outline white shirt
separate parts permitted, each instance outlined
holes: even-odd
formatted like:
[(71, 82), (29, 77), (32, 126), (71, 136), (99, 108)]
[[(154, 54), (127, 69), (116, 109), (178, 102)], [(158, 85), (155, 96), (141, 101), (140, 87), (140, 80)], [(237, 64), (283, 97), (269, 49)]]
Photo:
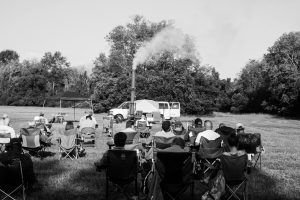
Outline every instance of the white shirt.
[[(86, 115), (80, 118), (80, 122), (87, 119), (85, 118), (89, 115)], [(94, 116), (91, 116), (92, 120), (92, 122), (93, 120), (96, 125), (98, 124)]]
[(83, 119), (85, 120), (81, 120), (79, 124), (80, 128), (79, 132), (80, 131), (81, 131), (82, 128), (90, 127), (95, 129), (95, 125), (96, 125), (94, 121), (89, 119)]
[(0, 125), (0, 133), (6, 134), (9, 133), (11, 134), (11, 138), (16, 138), (16, 135), (14, 129), (12, 127)]
[(196, 141), (195, 139), (195, 143), (198, 143), (199, 145), (201, 137), (204, 137), (209, 140), (214, 140), (220, 137), (221, 136), (217, 133), (211, 130), (205, 130), (207, 131), (200, 132), (197, 136)]

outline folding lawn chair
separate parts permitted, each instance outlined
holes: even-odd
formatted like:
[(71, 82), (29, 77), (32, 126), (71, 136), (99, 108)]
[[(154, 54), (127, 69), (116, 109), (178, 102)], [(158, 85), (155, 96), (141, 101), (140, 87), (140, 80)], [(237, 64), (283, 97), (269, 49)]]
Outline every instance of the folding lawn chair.
[(68, 158), (72, 159), (71, 160), (79, 158), (78, 157), (78, 145), (76, 144), (77, 142), (77, 135), (75, 134), (71, 134), (69, 135), (61, 135), (59, 139), (58, 138), (58, 143), (60, 155), (59, 159)]
[(0, 132), (0, 153), (5, 152), (6, 145), (10, 143), (11, 139), (11, 134), (9, 133), (4, 132)]
[(160, 112), (153, 112), (153, 122), (160, 122), (161, 120), (161, 116)]
[(82, 146), (87, 146), (94, 147), (95, 145), (95, 128), (89, 127), (85, 127), (81, 129)]
[(111, 136), (113, 132), (113, 123), (114, 119), (113, 116), (104, 116), (103, 119), (103, 131), (101, 132), (109, 134)]
[[(26, 151), (29, 155), (34, 156), (36, 155), (41, 158), (44, 154), (45, 146), (41, 145), (40, 140), (40, 136), (39, 134), (37, 135), (21, 135), (22, 139), (22, 147), (24, 151)], [(41, 154), (43, 155), (40, 155)]]
[(155, 162), (155, 168), (161, 178), (160, 186), (163, 194), (165, 198), (168, 197), (173, 200), (180, 199), (186, 190), (190, 187), (190, 192), (191, 198), (188, 199), (193, 199), (194, 193), (193, 169), (192, 153), (184, 152), (157, 152), (157, 158)]
[[(260, 170), (261, 168), (261, 154), (263, 150), (263, 148), (261, 140), (261, 134), (259, 133), (244, 133), (246, 134), (242, 134), (238, 135), (239, 139), (239, 141), (238, 148), (246, 151), (249, 156), (254, 155), (253, 157), (254, 159), (252, 160), (254, 164), (253, 163), (253, 167), (257, 167), (256, 166), (259, 161)], [(259, 151), (256, 150), (260, 149), (259, 150)]]
[(20, 160), (20, 159), (15, 158), (17, 159), (12, 159), (10, 163), (0, 168), (1, 181), (0, 188), (0, 198), (3, 200), (7, 198), (14, 200), (16, 200), (16, 197), (13, 197), (13, 194), (20, 190), (22, 191), (22, 199), (25, 200), (26, 196), (25, 191), (25, 186), (24, 181), (22, 164)]
[(126, 144), (132, 144), (133, 142), (134, 137), (135, 137), (138, 132), (136, 131), (124, 131), (124, 133), (125, 133), (127, 137), (126, 142)]
[(138, 159), (137, 152), (133, 150), (108, 150), (108, 165), (106, 169), (106, 199), (108, 199), (109, 195), (109, 183), (113, 183), (113, 185), (117, 191), (123, 194), (127, 199), (131, 199), (130, 196), (126, 193), (125, 186), (133, 182), (134, 182), (135, 186), (135, 196), (138, 196), (138, 185), (137, 181), (138, 171)]
[[(243, 199), (246, 200), (247, 198), (247, 179), (245, 174), (247, 169), (247, 155), (245, 154), (241, 156), (234, 155), (230, 156), (223, 155), (220, 157), (222, 170), (224, 175), (226, 186), (226, 190), (229, 194), (226, 199), (229, 200), (232, 196), (236, 199), (241, 200), (240, 199), (237, 193), (240, 189), (244, 189), (242, 190), (243, 194)], [(244, 186), (243, 188), (241, 187)]]
[(136, 130), (139, 132), (146, 130), (148, 127), (147, 126), (147, 122), (145, 121), (141, 121), (139, 120), (137, 121)]
[(155, 148), (161, 149), (165, 149), (169, 147), (171, 147), (173, 141), (175, 137), (169, 137), (169, 138), (157, 136), (153, 136), (153, 143)]
[(223, 151), (223, 149), (221, 146), (222, 138), (220, 137), (214, 140), (208, 140), (207, 138), (203, 137), (201, 137), (200, 141), (200, 145), (198, 153), (199, 157), (200, 155), (201, 162), (201, 166), (203, 174), (203, 178), (205, 178), (208, 172), (209, 172), (212, 170), (216, 170), (217, 168), (218, 158), (222, 155)]

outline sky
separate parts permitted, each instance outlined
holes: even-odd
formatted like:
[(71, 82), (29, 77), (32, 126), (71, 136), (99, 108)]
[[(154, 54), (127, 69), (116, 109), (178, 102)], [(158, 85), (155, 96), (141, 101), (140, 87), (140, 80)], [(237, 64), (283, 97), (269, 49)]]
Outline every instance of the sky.
[(48, 51), (54, 52), (59, 51), (66, 57), (72, 66), (86, 66), (90, 69), (95, 58), (102, 52), (109, 53), (109, 46), (104, 37), (115, 27), (130, 22), (132, 17), (137, 14), (142, 15), (149, 21), (156, 22), (163, 20), (174, 20), (174, 26), (193, 37), (200, 55), (202, 64), (208, 64), (216, 68), (222, 78), (236, 78), (241, 70), (250, 59), (260, 59), (281, 35), (293, 31), (300, 31), (300, 0), (167, 0), (57, 0), (0, 0), (0, 50), (11, 49), (17, 51), (22, 59), (39, 59)]

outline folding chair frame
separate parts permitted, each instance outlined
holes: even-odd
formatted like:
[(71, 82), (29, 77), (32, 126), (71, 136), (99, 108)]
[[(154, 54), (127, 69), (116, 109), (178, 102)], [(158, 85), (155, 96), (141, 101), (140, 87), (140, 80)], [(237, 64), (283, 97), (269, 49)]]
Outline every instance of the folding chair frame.
[(236, 197), (234, 198), (240, 200), (240, 199), (237, 195), (237, 191), (242, 187), (240, 186), (244, 185), (243, 195), (243, 199), (246, 200), (247, 200), (247, 181), (248, 181), (246, 177), (240, 184), (234, 185), (233, 186), (237, 188), (233, 188), (232, 186), (230, 187), (227, 183), (226, 185), (226, 189), (227, 189), (229, 190), (226, 190), (230, 192), (230, 196), (226, 199), (228, 200), (232, 198), (230, 197)]
[[(60, 143), (58, 143), (60, 156), (59, 159), (59, 160), (63, 159), (70, 158), (71, 160), (78, 159), (78, 152), (79, 146), (77, 145), (73, 146), (72, 148), (67, 149), (63, 147), (62, 147)], [(78, 139), (76, 137), (75, 142), (76, 145), (77, 143)], [(70, 154), (75, 150), (75, 155)], [(63, 153), (65, 153), (64, 157), (63, 154)]]
[(24, 200), (26, 199), (25, 186), (24, 182), (23, 173), (22, 164), (20, 160), (19, 159), (17, 160), (19, 163), (21, 178), (21, 184), (15, 188), (15, 189), (10, 192), (6, 192), (1, 189), (0, 190), (1, 193), (5, 195), (5, 197), (1, 199), (3, 200), (7, 198), (9, 198), (13, 200), (16, 200), (16, 198), (15, 198), (11, 195), (17, 191), (17, 190), (22, 189), (22, 199)]

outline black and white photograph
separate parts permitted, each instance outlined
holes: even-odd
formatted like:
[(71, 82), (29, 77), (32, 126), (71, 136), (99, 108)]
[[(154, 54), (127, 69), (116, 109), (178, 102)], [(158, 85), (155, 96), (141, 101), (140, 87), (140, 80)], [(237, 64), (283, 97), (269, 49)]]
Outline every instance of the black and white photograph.
[(0, 199), (5, 200), (207, 200), (300, 200), (300, 0), (99, 0), (0, 0)]

